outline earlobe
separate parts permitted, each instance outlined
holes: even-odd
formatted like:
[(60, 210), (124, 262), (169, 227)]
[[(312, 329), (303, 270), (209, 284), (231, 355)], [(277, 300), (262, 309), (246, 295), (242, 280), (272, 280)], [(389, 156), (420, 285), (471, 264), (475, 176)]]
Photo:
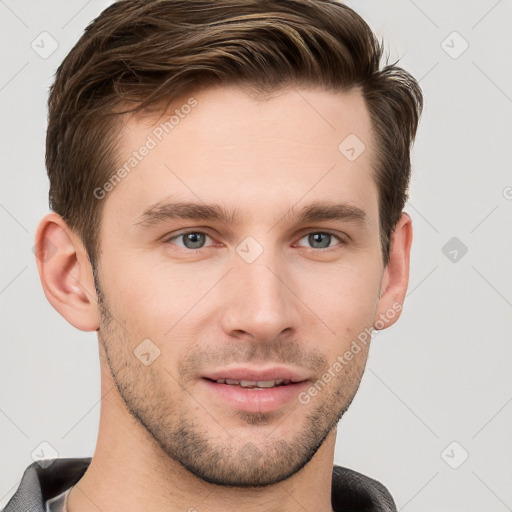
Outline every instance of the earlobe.
[(94, 283), (92, 267), (90, 263), (85, 249), (80, 239), (67, 225), (60, 215), (51, 212), (41, 220), (36, 231), (34, 251), (41, 281), (45, 295), (54, 308), (70, 323), (75, 327), (84, 331), (93, 331), (98, 329), (98, 319), (97, 298)]
[(390, 260), (384, 271), (381, 283), (380, 296), (376, 316), (374, 320), (374, 329), (381, 330), (393, 325), (400, 316), (407, 289), (409, 277), (409, 269), (410, 253), (412, 242), (412, 221), (410, 217), (407, 213), (403, 212), (401, 217), (397, 223), (391, 237), (390, 256)]

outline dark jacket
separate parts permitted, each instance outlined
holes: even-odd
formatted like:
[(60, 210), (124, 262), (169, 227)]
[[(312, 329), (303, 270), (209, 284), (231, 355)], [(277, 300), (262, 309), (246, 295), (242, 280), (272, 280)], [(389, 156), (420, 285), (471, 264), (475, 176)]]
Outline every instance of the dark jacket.
[[(2, 512), (45, 512), (47, 500), (62, 493), (80, 480), (93, 458), (88, 458), (58, 458), (45, 461), (44, 468), (37, 462), (32, 463), (25, 470), (18, 488)], [(334, 465), (332, 481), (332, 507), (337, 512), (396, 512), (396, 506), (388, 490), (379, 482), (352, 470)]]

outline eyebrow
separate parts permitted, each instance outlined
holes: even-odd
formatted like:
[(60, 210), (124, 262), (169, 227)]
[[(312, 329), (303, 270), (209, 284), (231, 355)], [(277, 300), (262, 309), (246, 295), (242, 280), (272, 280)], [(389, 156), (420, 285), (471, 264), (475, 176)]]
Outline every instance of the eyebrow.
[[(134, 225), (145, 227), (153, 226), (169, 220), (203, 220), (231, 224), (239, 223), (241, 217), (239, 208), (230, 212), (217, 203), (209, 204), (190, 202), (160, 202), (146, 208)], [(279, 221), (290, 222), (295, 216), (295, 222), (299, 224), (332, 220), (353, 222), (361, 225), (367, 222), (366, 212), (357, 206), (347, 203), (315, 202), (301, 208), (298, 212), (292, 207)]]

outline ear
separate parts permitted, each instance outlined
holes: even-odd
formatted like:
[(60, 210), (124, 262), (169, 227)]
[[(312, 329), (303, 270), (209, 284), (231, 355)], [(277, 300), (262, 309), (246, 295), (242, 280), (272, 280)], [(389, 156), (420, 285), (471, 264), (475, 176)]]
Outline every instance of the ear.
[(41, 219), (36, 232), (34, 250), (39, 273), (45, 296), (54, 308), (73, 326), (84, 331), (93, 331), (98, 329), (98, 318), (97, 297), (94, 284), (93, 271), (86, 251), (80, 239), (67, 225), (61, 216), (55, 213), (50, 213)]
[(407, 213), (403, 212), (391, 235), (390, 254), (390, 259), (388, 264), (384, 270), (381, 283), (380, 298), (378, 304), (376, 316), (374, 320), (374, 329), (381, 330), (387, 328), (394, 324), (400, 316), (407, 289), (409, 277), (409, 267), (410, 253), (413, 235), (412, 232), (412, 221), (410, 217)]

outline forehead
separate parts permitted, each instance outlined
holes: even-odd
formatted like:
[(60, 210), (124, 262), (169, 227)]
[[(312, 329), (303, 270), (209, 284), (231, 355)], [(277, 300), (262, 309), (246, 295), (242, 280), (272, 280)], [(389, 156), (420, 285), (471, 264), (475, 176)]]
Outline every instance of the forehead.
[(109, 207), (124, 210), (126, 215), (138, 217), (151, 206), (171, 195), (179, 195), (181, 199), (235, 206), (241, 219), (245, 210), (254, 208), (262, 218), (267, 211), (280, 205), (290, 207), (303, 199), (311, 202), (320, 200), (347, 201), (366, 209), (375, 209), (378, 195), (372, 176), (374, 144), (369, 113), (361, 94), (356, 90), (336, 93), (324, 90), (292, 88), (280, 91), (264, 99), (250, 96), (237, 87), (214, 87), (177, 98), (163, 116), (147, 113), (126, 118), (118, 151), (119, 169), (124, 168), (123, 176), (108, 194)]

